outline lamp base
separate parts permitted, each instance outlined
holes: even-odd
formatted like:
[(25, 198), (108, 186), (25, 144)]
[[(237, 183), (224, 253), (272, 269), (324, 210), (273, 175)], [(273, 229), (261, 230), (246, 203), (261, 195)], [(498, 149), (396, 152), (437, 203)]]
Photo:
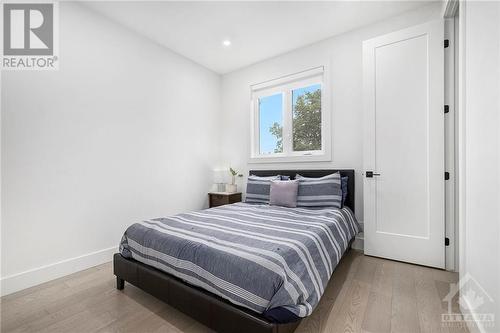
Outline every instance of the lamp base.
[(226, 192), (233, 193), (237, 192), (237, 185), (235, 184), (226, 184), (226, 189), (225, 187)]

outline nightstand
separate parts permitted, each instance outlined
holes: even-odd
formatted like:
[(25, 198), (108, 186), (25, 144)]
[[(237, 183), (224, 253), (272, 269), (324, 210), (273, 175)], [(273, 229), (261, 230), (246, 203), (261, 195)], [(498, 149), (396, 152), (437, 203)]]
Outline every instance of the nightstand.
[(242, 193), (240, 192), (233, 193), (225, 192), (210, 192), (208, 193), (209, 199), (209, 206), (210, 208), (228, 204), (236, 203), (237, 202), (241, 202), (242, 198)]

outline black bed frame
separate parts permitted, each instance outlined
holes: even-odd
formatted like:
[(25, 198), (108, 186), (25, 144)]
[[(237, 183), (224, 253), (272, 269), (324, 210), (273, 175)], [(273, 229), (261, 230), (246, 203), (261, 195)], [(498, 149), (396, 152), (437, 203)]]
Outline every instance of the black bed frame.
[[(178, 278), (132, 259), (124, 258), (118, 253), (113, 257), (114, 271), (117, 281), (117, 289), (122, 290), (126, 281), (143, 290), (190, 316), (194, 319), (214, 330), (221, 333), (289, 333), (294, 331), (301, 321), (281, 324), (271, 322), (259, 314), (233, 304), (220, 297), (195, 286), (186, 283)], [(278, 174), (289, 176), (293, 179), (297, 173), (307, 177), (321, 177), (339, 171), (342, 176), (348, 176), (348, 194), (345, 204), (354, 212), (355, 191), (354, 170), (251, 170), (250, 174), (261, 176), (269, 176)]]

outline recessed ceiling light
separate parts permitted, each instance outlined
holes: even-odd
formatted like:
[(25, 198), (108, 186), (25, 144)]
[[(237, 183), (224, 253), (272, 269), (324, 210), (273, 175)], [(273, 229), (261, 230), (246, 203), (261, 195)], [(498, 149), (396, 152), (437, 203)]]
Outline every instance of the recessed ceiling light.
[(231, 41), (227, 39), (225, 40), (223, 40), (222, 44), (227, 47), (228, 46), (232, 45), (231, 44)]

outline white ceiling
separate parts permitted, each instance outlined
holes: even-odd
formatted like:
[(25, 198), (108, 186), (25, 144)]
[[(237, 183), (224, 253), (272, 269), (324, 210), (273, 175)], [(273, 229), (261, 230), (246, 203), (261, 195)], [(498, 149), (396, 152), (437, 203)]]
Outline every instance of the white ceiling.
[[(110, 2), (86, 2), (85, 5), (113, 20), (218, 73), (225, 73), (356, 28), (379, 21), (409, 10), (430, 4), (424, 1), (403, 1), (399, 2), (387, 1), (349, 2), (345, 1), (327, 2), (165, 2), (114, 1)], [(230, 39), (232, 43), (228, 48), (222, 45), (223, 39)]]

